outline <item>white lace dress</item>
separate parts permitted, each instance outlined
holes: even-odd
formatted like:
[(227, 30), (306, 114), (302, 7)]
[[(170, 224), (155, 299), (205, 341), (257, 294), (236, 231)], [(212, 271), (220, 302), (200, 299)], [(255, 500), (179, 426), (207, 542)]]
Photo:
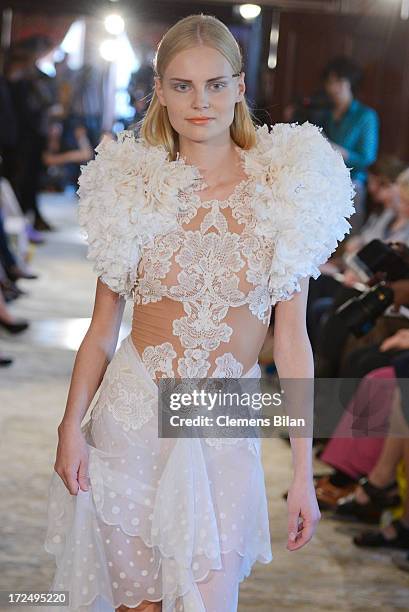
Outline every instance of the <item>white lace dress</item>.
[(121, 344), (106, 371), (89, 419), (82, 428), (89, 447), (90, 489), (71, 497), (57, 473), (52, 474), (49, 491), (48, 522), (45, 549), (56, 556), (57, 568), (51, 589), (70, 591), (69, 610), (111, 612), (122, 604), (134, 608), (144, 600), (162, 601), (162, 611), (209, 612), (233, 612), (237, 609), (238, 585), (250, 572), (255, 560), (268, 564), (272, 559), (266, 496), (259, 440), (252, 438), (162, 438), (158, 436), (157, 402), (158, 380), (163, 377), (202, 378), (260, 377), (257, 357), (264, 340), (273, 305), (300, 290), (299, 278), (319, 275), (319, 268), (351, 227), (346, 218), (353, 214), (353, 190), (347, 167), (315, 126), (278, 124), (270, 134), (266, 125), (257, 130), (257, 147), (241, 153), (246, 177), (225, 200), (201, 200), (200, 191), (204, 184), (196, 168), (179, 159), (170, 163), (163, 147), (150, 147), (127, 131), (120, 134), (117, 142), (103, 142), (97, 149), (98, 157), (82, 169), (79, 218), (89, 243), (88, 257), (94, 261), (95, 271), (113, 290), (134, 302), (132, 332)]

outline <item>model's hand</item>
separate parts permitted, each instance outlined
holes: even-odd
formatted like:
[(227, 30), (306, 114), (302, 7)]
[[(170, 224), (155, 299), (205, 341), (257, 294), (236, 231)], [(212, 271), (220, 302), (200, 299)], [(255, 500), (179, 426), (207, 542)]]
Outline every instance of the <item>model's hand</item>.
[(319, 266), (319, 269), (322, 274), (327, 275), (332, 275), (338, 272), (339, 272), (339, 267), (334, 263), (329, 260), (325, 263)]
[[(321, 516), (316, 496), (314, 485), (312, 478), (308, 479), (295, 477), (289, 489), (287, 498), (288, 518), (288, 536), (287, 549), (291, 551), (299, 549), (307, 543), (312, 537), (316, 529)], [(294, 534), (294, 540), (291, 534)]]
[(382, 352), (393, 350), (405, 350), (409, 349), (409, 329), (403, 328), (398, 330), (395, 334), (387, 338), (380, 344), (379, 349)]
[(88, 472), (89, 452), (85, 438), (79, 424), (67, 424), (61, 423), (58, 429), (59, 439), (55, 464), (54, 469), (62, 479), (70, 494), (77, 495), (79, 488), (84, 491), (88, 491)]
[(353, 287), (355, 283), (360, 282), (361, 282), (361, 280), (358, 276), (353, 270), (349, 269), (347, 269), (344, 273), (344, 277), (342, 282), (344, 286), (351, 287)]

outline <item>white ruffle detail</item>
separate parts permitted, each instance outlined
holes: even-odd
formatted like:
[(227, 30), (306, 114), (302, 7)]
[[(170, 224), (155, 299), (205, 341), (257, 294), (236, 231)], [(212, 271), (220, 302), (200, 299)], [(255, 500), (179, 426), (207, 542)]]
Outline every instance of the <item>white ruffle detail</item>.
[[(347, 220), (354, 212), (353, 200), (355, 193), (348, 169), (340, 153), (334, 149), (318, 127), (308, 122), (302, 124), (274, 124), (270, 133), (267, 124), (256, 128), (256, 146), (243, 152), (243, 167), (247, 174), (256, 178), (256, 191), (254, 195), (254, 207), (256, 214), (256, 233), (272, 239), (275, 245), (275, 253), (272, 261), (268, 284), (272, 305), (279, 301), (290, 299), (295, 291), (300, 291), (299, 279), (308, 276), (316, 278), (320, 275), (319, 266), (325, 262), (352, 227)], [(138, 265), (144, 246), (152, 246), (155, 236), (177, 229), (177, 213), (183, 205), (183, 200), (177, 197), (181, 191), (188, 194), (207, 186), (197, 167), (186, 163), (182, 157), (170, 162), (164, 145), (151, 146), (127, 129), (118, 134), (118, 141), (105, 139), (96, 147), (97, 157), (82, 167), (79, 183), (79, 222), (89, 246), (87, 258), (94, 261), (94, 270), (111, 289), (130, 300), (136, 282)]]
[(269, 289), (272, 305), (279, 301), (290, 299), (295, 291), (302, 291), (298, 280), (311, 275), (315, 280), (320, 274), (319, 266), (325, 263), (338, 244), (351, 229), (351, 225), (347, 220), (354, 212), (353, 200), (355, 193), (348, 169), (341, 155), (321, 133), (322, 129), (306, 121), (304, 124), (274, 124), (270, 133), (266, 124), (257, 128), (257, 145), (245, 153), (245, 171), (257, 177), (257, 192), (254, 200), (257, 219), (256, 232), (274, 240), (275, 248), (269, 279)]
[(137, 275), (137, 269), (143, 245), (150, 246), (155, 236), (176, 228), (177, 196), (180, 189), (187, 191), (201, 187), (201, 179), (197, 169), (180, 158), (170, 162), (165, 147), (148, 145), (140, 138), (136, 138), (132, 131), (124, 130), (118, 134), (117, 141), (106, 138), (96, 147), (97, 157), (81, 167), (78, 192), (79, 197), (78, 220), (88, 244), (87, 259), (94, 261), (94, 270), (112, 290), (130, 299)]

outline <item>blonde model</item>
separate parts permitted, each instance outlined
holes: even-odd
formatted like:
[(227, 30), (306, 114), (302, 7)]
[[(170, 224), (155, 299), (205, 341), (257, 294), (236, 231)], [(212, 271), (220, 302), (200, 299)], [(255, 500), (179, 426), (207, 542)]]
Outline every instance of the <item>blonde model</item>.
[[(79, 220), (88, 237), (89, 253), (98, 276), (92, 321), (76, 357), (65, 413), (59, 428), (57, 456), (50, 484), (46, 550), (56, 555), (57, 568), (52, 589), (70, 591), (69, 610), (98, 612), (137, 611), (232, 612), (237, 610), (239, 583), (248, 576), (255, 561), (269, 563), (272, 559), (264, 477), (258, 438), (159, 438), (157, 414), (158, 380), (163, 377), (260, 377), (258, 358), (275, 305), (274, 354), (280, 378), (313, 378), (313, 360), (305, 323), (308, 278), (319, 276), (318, 266), (326, 260), (351, 227), (347, 219), (353, 212), (353, 189), (347, 167), (316, 126), (308, 123), (255, 127), (245, 100), (245, 83), (239, 46), (225, 25), (211, 15), (189, 15), (167, 31), (158, 48), (155, 60), (155, 90), (137, 138), (131, 130), (120, 133), (117, 140), (104, 140), (97, 148), (96, 158), (83, 167), (80, 182)], [(292, 437), (293, 475), (288, 497), (288, 550), (296, 551), (311, 539), (320, 517), (313, 484), (311, 438)], [(134, 303), (132, 330), (115, 353), (126, 298)], [(80, 425), (98, 388), (99, 394), (88, 421)]]

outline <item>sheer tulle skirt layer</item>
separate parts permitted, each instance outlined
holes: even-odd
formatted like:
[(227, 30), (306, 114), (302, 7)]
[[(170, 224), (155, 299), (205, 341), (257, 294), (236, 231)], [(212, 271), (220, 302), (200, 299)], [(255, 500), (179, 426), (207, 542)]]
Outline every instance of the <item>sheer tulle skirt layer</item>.
[[(156, 382), (150, 378), (129, 335), (121, 344), (107, 368), (91, 417), (82, 427), (89, 449), (90, 489), (71, 496), (56, 471), (51, 476), (48, 500), (48, 527), (44, 546), (48, 552), (55, 555), (57, 568), (50, 589), (69, 591), (70, 601), (68, 609), (83, 612), (111, 612), (121, 604), (136, 608), (143, 600), (162, 601), (163, 612), (178, 610), (186, 612), (234, 612), (237, 608), (238, 584), (249, 575), (255, 560), (266, 564), (272, 560), (264, 475), (261, 460), (259, 439), (226, 439), (225, 443), (212, 439), (158, 439)], [(245, 376), (260, 377), (260, 367), (256, 364)]]

